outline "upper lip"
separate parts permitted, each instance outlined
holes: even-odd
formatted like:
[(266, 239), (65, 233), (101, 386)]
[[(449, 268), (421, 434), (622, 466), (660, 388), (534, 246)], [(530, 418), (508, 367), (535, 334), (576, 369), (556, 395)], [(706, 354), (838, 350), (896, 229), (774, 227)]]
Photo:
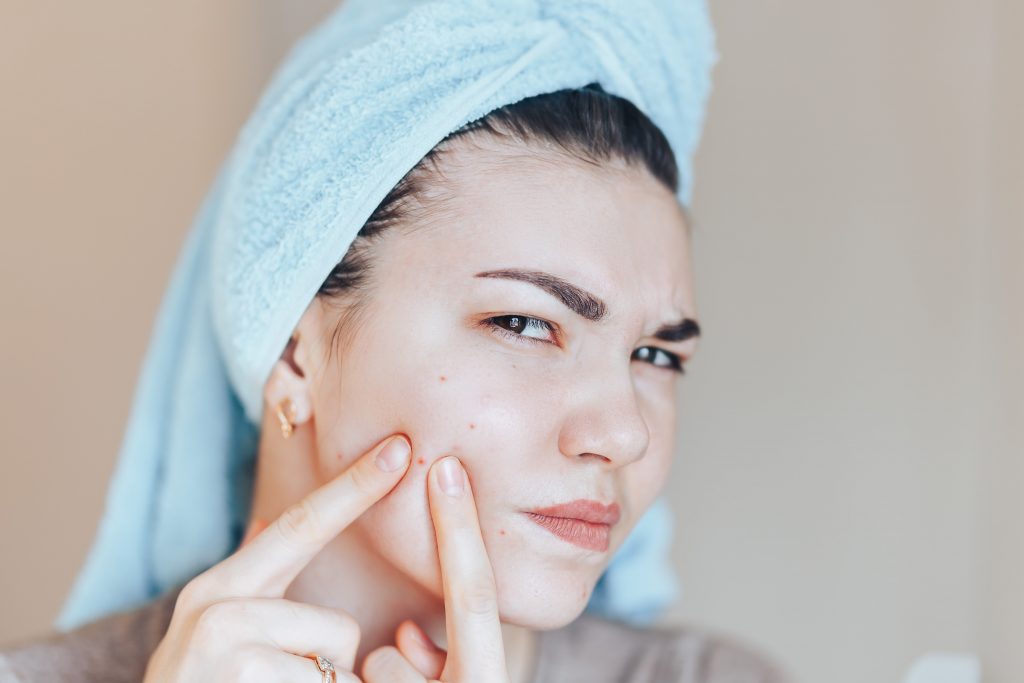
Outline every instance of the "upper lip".
[(592, 499), (579, 499), (568, 502), (534, 509), (528, 512), (544, 516), (568, 518), (581, 520), (592, 523), (599, 524), (615, 525), (620, 520), (620, 506), (616, 503), (606, 505)]

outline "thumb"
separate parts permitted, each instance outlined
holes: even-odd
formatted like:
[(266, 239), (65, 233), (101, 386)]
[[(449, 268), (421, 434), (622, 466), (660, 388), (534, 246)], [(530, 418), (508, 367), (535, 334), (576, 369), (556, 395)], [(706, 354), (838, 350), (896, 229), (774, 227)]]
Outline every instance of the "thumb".
[(404, 657), (427, 679), (439, 679), (447, 657), (447, 651), (435, 645), (426, 633), (414, 622), (410, 620), (406, 620), (401, 623), (396, 631), (396, 643), (397, 647)]

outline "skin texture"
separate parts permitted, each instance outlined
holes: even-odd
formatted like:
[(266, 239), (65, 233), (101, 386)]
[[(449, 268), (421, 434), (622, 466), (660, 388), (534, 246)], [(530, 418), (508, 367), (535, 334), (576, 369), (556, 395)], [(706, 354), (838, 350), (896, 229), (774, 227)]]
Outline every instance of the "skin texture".
[[(314, 299), (296, 327), (296, 339), (273, 369), (267, 384), (252, 518), (273, 520), (290, 504), (345, 470), (356, 458), (390, 433), (407, 434), (414, 452), (409, 470), (394, 488), (320, 551), (287, 589), (289, 599), (345, 609), (363, 630), (356, 662), (376, 648), (394, 643), (396, 626), (411, 618), (442, 647), (446, 644), (443, 595), (434, 530), (428, 508), (427, 474), (431, 464), (448, 453), (460, 457), (472, 485), (484, 544), (492, 566), (511, 681), (524, 679), (530, 663), (533, 631), (563, 627), (581, 614), (602, 571), (663, 486), (674, 454), (676, 397), (682, 378), (661, 358), (630, 359), (641, 346), (660, 348), (689, 359), (698, 341), (666, 342), (651, 336), (661, 324), (697, 317), (686, 219), (673, 194), (644, 170), (615, 164), (589, 165), (551, 151), (515, 151), (496, 141), (491, 148), (457, 146), (444, 158), (448, 190), (444, 206), (414, 230), (391, 228), (375, 246), (375, 265), (365, 310), (345, 329), (341, 344), (331, 349), (341, 309), (337, 303)], [(622, 510), (607, 552), (586, 550), (559, 539), (530, 520), (522, 511), (581, 498), (617, 503)], [(605, 320), (585, 321), (550, 294), (529, 283), (473, 275), (505, 267), (551, 272), (598, 296), (608, 306)], [(485, 326), (488, 317), (524, 315), (551, 323), (554, 333), (536, 322), (518, 332)], [(295, 434), (284, 440), (274, 410), (284, 397), (295, 405)]]

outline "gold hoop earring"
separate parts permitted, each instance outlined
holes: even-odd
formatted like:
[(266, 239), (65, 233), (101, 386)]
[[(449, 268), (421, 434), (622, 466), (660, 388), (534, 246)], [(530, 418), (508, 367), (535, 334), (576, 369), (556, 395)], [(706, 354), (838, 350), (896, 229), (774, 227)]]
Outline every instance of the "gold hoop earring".
[[(296, 417), (296, 410), (291, 400), (286, 398), (277, 404), (276, 409), (276, 413), (280, 426), (283, 438), (287, 439), (294, 433), (295, 427), (294, 421)], [(284, 407), (287, 403), (287, 414), (286, 416)]]

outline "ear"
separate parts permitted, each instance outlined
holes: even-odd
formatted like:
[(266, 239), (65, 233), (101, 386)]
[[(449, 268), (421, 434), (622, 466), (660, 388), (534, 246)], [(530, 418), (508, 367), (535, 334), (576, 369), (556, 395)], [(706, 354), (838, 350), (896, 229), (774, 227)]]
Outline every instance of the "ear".
[[(280, 357), (275, 363), (264, 386), (265, 409), (272, 416), (276, 414), (278, 407), (284, 404), (285, 414), (296, 427), (309, 421), (313, 414), (313, 382), (319, 371), (313, 361), (320, 356), (318, 342), (322, 337), (323, 309), (318, 299), (314, 299), (301, 318)], [(290, 401), (291, 412), (289, 416), (289, 406), (285, 401)]]

